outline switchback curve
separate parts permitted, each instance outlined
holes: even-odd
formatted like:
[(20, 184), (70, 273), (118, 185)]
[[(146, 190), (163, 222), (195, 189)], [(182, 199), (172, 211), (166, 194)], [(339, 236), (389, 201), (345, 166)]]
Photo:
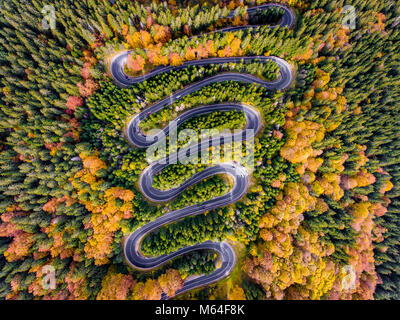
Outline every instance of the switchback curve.
[[(222, 163), (207, 169), (193, 176), (179, 187), (166, 191), (162, 191), (152, 187), (153, 176), (169, 165), (169, 157), (152, 162), (142, 173), (139, 184), (144, 195), (153, 201), (169, 201), (190, 186), (207, 177), (220, 173), (229, 174), (234, 181), (232, 189), (226, 194), (199, 204), (190, 206), (179, 210), (171, 211), (151, 222), (139, 228), (129, 235), (125, 242), (124, 249), (125, 256), (129, 264), (138, 270), (150, 270), (160, 266), (174, 258), (195, 250), (209, 249), (217, 252), (221, 258), (221, 264), (219, 268), (209, 275), (203, 275), (185, 282), (183, 288), (178, 291), (176, 295), (200, 286), (206, 285), (217, 281), (229, 275), (233, 269), (236, 259), (233, 249), (228, 243), (210, 241), (182, 248), (172, 253), (154, 257), (146, 257), (141, 254), (140, 249), (141, 242), (146, 235), (162, 226), (182, 219), (188, 216), (194, 216), (238, 201), (246, 192), (248, 185), (248, 172), (244, 167), (236, 163)], [(158, 74), (191, 66), (197, 66), (222, 63), (235, 63), (243, 61), (259, 60), (263, 61), (272, 60), (280, 66), (280, 74), (277, 80), (268, 82), (248, 74), (224, 73), (205, 79), (176, 92), (172, 96), (162, 100), (141, 112), (130, 121), (127, 131), (128, 140), (137, 147), (144, 148), (148, 147), (159, 141), (160, 135), (148, 137), (139, 130), (140, 122), (153, 113), (158, 111), (171, 104), (178, 99), (212, 83), (224, 81), (238, 81), (248, 83), (255, 83), (270, 90), (282, 90), (288, 87), (293, 79), (292, 70), (287, 62), (277, 57), (266, 57), (262, 56), (244, 57), (217, 58), (189, 61), (178, 67), (169, 66), (156, 68), (149, 73), (138, 77), (131, 77), (125, 74), (124, 69), (129, 51), (118, 54), (111, 60), (110, 70), (115, 83), (122, 87), (128, 87), (133, 84), (144, 81)], [(244, 104), (227, 104), (210, 105), (187, 111), (176, 120), (177, 126), (183, 122), (194, 116), (216, 110), (242, 110), (246, 116), (247, 128), (252, 129), (255, 135), (260, 127), (260, 116), (252, 107)], [(292, 11), (284, 6), (275, 4), (268, 4), (248, 9), (249, 14), (254, 14), (257, 10), (272, 6), (284, 8), (285, 12), (280, 25), (292, 27), (295, 17)], [(223, 143), (223, 138), (217, 137), (198, 145), (198, 151), (206, 148), (216, 139)], [(224, 32), (247, 28), (252, 28), (256, 26), (240, 26), (217, 31)], [(169, 127), (163, 129), (164, 136), (168, 135)], [(243, 140), (248, 136), (243, 135)]]

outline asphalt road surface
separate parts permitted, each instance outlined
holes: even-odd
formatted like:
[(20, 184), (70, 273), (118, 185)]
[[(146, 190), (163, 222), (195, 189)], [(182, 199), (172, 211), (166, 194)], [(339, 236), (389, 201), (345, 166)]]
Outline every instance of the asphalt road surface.
[[(198, 107), (181, 114), (172, 124), (177, 127), (184, 122), (193, 117), (216, 111), (240, 110), (246, 115), (246, 127), (242, 132), (234, 134), (230, 137), (222, 136), (213, 137), (196, 145), (190, 145), (181, 149), (176, 153), (152, 162), (142, 173), (139, 183), (142, 192), (150, 201), (161, 202), (168, 201), (176, 197), (189, 187), (208, 177), (218, 174), (227, 174), (233, 178), (233, 186), (229, 192), (223, 195), (196, 205), (169, 212), (149, 223), (139, 228), (129, 235), (124, 246), (124, 251), (126, 259), (131, 266), (140, 270), (150, 270), (158, 267), (177, 257), (195, 250), (212, 250), (218, 253), (221, 263), (219, 268), (209, 275), (202, 275), (190, 280), (185, 281), (183, 288), (175, 294), (180, 294), (189, 290), (215, 282), (229, 275), (236, 263), (236, 257), (232, 247), (228, 243), (208, 241), (190, 246), (184, 247), (174, 252), (156, 257), (143, 256), (140, 251), (141, 243), (145, 236), (163, 226), (177, 221), (189, 216), (193, 216), (234, 203), (245, 195), (248, 185), (248, 172), (243, 166), (235, 162), (221, 163), (208, 168), (194, 175), (177, 188), (164, 191), (152, 187), (154, 176), (177, 159), (183, 158), (190, 153), (195, 154), (208, 148), (215, 143), (223, 144), (227, 138), (235, 140), (237, 138), (244, 140), (251, 138), (259, 131), (261, 124), (260, 116), (257, 110), (249, 105), (241, 103), (225, 103)], [(156, 68), (147, 74), (133, 78), (125, 74), (124, 67), (130, 50), (119, 54), (112, 59), (110, 66), (110, 70), (115, 83), (121, 87), (127, 87), (146, 80), (156, 75), (173, 70), (177, 70), (192, 66), (199, 66), (213, 64), (234, 63), (273, 60), (280, 68), (280, 74), (275, 81), (268, 82), (252, 75), (226, 72), (205, 79), (193, 84), (154, 104), (137, 115), (129, 122), (127, 129), (127, 139), (134, 145), (141, 148), (148, 148), (163, 140), (170, 134), (171, 124), (165, 128), (157, 135), (147, 136), (140, 131), (140, 122), (150, 115), (170, 105), (175, 101), (210, 84), (225, 81), (235, 81), (247, 83), (254, 83), (270, 90), (283, 90), (291, 84), (293, 77), (290, 65), (285, 61), (277, 57), (268, 57), (262, 56), (217, 58), (189, 61), (178, 67), (166, 66)], [(276, 4), (268, 4), (248, 9), (249, 16), (270, 7), (281, 7), (285, 12), (281, 20), (280, 26), (292, 27), (296, 18), (293, 12), (284, 6)], [(257, 27), (258, 26), (238, 26), (217, 31), (224, 32)], [(252, 133), (250, 138), (248, 132)]]

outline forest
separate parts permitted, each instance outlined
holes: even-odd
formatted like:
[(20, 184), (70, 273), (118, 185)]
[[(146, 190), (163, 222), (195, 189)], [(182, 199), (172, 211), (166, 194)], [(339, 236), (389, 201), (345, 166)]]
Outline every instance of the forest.
[[(15, 300), (40, 299), (63, 300), (158, 300), (164, 295), (173, 297), (188, 277), (211, 273), (219, 267), (216, 252), (201, 250), (181, 256), (150, 272), (137, 271), (126, 262), (123, 250), (124, 240), (134, 231), (168, 212), (206, 201), (227, 193), (233, 187), (230, 178), (221, 174), (210, 177), (192, 186), (170, 202), (154, 203), (145, 198), (139, 187), (140, 175), (147, 168), (146, 150), (131, 146), (125, 137), (127, 123), (132, 117), (158, 101), (189, 85), (225, 72), (249, 74), (270, 82), (278, 79), (280, 70), (278, 64), (256, 61), (176, 68), (123, 89), (113, 82), (109, 68), (111, 59), (122, 51), (130, 50), (124, 71), (131, 76), (143, 75), (160, 66), (181, 66), (184, 62), (218, 57), (277, 56), (290, 63), (295, 77), (291, 87), (283, 91), (268, 90), (254, 83), (227, 81), (211, 84), (172, 103), (170, 107), (149, 116), (140, 124), (143, 132), (164, 127), (184, 112), (203, 105), (232, 102), (249, 104), (258, 110), (262, 119), (262, 129), (254, 139), (254, 168), (246, 195), (235, 203), (166, 225), (145, 237), (141, 248), (145, 255), (156, 256), (207, 240), (226, 241), (235, 249), (237, 262), (233, 273), (224, 280), (178, 295), (176, 299), (219, 299), (246, 300), (292, 299), (335, 300), (400, 299), (400, 133), (400, 0), (274, 0), (294, 11), (297, 20), (292, 28), (275, 26), (283, 16), (280, 9), (269, 9), (250, 18), (247, 9), (268, 2), (264, 0), (241, 0), (199, 1), (167, 0), (140, 1), (4, 0), (0, 8), (0, 299)], [(215, 112), (189, 119), (178, 130), (210, 128), (234, 130), (246, 126), (243, 112)], [(174, 164), (154, 176), (153, 187), (162, 190), (173, 189), (207, 166)], [(343, 22), (350, 18), (343, 8), (348, 4), (356, 9), (354, 27)], [(42, 284), (48, 270), (54, 270), (55, 288), (48, 288)], [(252, 25), (250, 29), (219, 32), (222, 28)], [(55, 25), (43, 22), (51, 13), (46, 6), (54, 9)]]

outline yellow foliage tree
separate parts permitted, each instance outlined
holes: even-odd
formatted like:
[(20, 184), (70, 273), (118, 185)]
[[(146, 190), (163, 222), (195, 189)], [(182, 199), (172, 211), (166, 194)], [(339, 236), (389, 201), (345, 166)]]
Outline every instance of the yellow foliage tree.
[(228, 299), (231, 300), (247, 300), (243, 289), (240, 286), (236, 285), (229, 291), (228, 295)]
[(101, 289), (96, 298), (98, 300), (125, 300), (132, 287), (136, 284), (131, 275), (126, 275), (119, 273), (115, 273), (115, 268), (111, 267), (108, 271), (107, 275), (102, 279), (102, 285)]
[[(103, 181), (95, 176), (97, 171), (106, 167), (105, 163), (98, 159), (96, 155), (92, 155), (86, 156), (81, 154), (84, 168), (75, 174), (71, 181), (76, 190), (79, 202), (85, 205), (86, 209), (92, 213), (89, 221), (85, 227), (93, 229), (93, 234), (89, 238), (84, 248), (87, 258), (94, 258), (95, 264), (100, 265), (109, 262), (107, 257), (111, 252), (111, 247), (114, 237), (114, 233), (120, 229), (119, 222), (123, 219), (132, 218), (132, 202), (134, 195), (133, 191), (115, 187), (111, 188), (103, 192), (97, 188)], [(95, 193), (100, 200), (104, 200), (104, 204), (100, 206), (88, 200), (81, 200), (80, 196), (88, 191), (86, 187), (82, 189), (81, 180), (89, 185), (89, 192)], [(117, 198), (122, 202), (117, 205)]]

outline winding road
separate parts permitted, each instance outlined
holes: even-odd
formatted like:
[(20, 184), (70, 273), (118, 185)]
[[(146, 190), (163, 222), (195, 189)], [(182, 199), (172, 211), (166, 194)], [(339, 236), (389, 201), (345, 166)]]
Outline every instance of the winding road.
[[(225, 143), (226, 136), (217, 136), (196, 145), (187, 146), (176, 153), (152, 162), (142, 173), (139, 183), (142, 192), (150, 201), (160, 202), (169, 201), (177, 196), (189, 187), (208, 177), (221, 173), (230, 175), (233, 180), (233, 186), (229, 192), (223, 195), (205, 202), (169, 212), (149, 223), (139, 228), (129, 235), (125, 242), (124, 251), (126, 259), (131, 266), (140, 270), (150, 270), (160, 266), (174, 258), (195, 250), (209, 249), (219, 253), (221, 261), (221, 266), (209, 275), (201, 275), (193, 279), (185, 281), (183, 288), (176, 292), (176, 295), (195, 288), (215, 282), (229, 275), (236, 263), (236, 257), (232, 247), (226, 242), (218, 242), (208, 241), (191, 246), (184, 247), (172, 253), (154, 257), (143, 256), (140, 251), (141, 242), (145, 236), (165, 225), (182, 219), (189, 216), (193, 216), (234, 203), (242, 198), (247, 190), (249, 177), (246, 168), (234, 162), (217, 164), (196, 174), (176, 188), (164, 191), (152, 187), (154, 176), (169, 165), (184, 156), (195, 147), (195, 153), (207, 149), (212, 145)], [(250, 74), (230, 73), (222, 73), (205, 79), (193, 84), (154, 104), (137, 115), (130, 121), (127, 127), (127, 137), (129, 142), (140, 148), (149, 148), (170, 134), (170, 126), (165, 127), (159, 134), (152, 136), (147, 136), (140, 131), (140, 123), (150, 115), (163, 109), (183, 97), (213, 83), (225, 81), (235, 81), (247, 83), (254, 83), (270, 90), (283, 90), (291, 84), (293, 77), (290, 65), (285, 61), (277, 57), (267, 57), (263, 56), (216, 58), (188, 61), (179, 67), (166, 66), (156, 68), (147, 74), (136, 77), (131, 77), (125, 74), (124, 69), (128, 55), (130, 51), (125, 51), (114, 57), (110, 64), (110, 69), (114, 82), (121, 87), (127, 87), (146, 80), (156, 75), (173, 70), (177, 70), (191, 66), (198, 66), (214, 64), (248, 62), (256, 60), (262, 61), (273, 60), (280, 68), (280, 74), (275, 81), (268, 82)], [(193, 117), (216, 111), (240, 110), (246, 115), (246, 128), (239, 133), (231, 135), (229, 139), (239, 138), (243, 140), (254, 137), (258, 132), (261, 126), (260, 113), (253, 107), (243, 103), (224, 103), (199, 107), (188, 111), (180, 115), (173, 123), (176, 127)], [(255, 14), (270, 7), (280, 7), (285, 11), (281, 21), (280, 26), (292, 27), (296, 18), (293, 12), (284, 6), (276, 4), (268, 4), (248, 9), (249, 15)], [(258, 26), (240, 26), (218, 30), (218, 32), (224, 32), (256, 27)], [(249, 138), (248, 132), (253, 132)]]

